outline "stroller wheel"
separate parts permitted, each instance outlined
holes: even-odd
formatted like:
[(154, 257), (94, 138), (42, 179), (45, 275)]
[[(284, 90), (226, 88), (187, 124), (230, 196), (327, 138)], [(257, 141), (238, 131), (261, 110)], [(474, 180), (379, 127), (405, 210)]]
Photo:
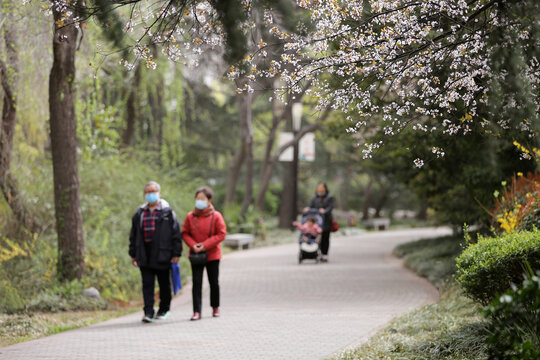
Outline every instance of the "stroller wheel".
[(302, 255), (300, 252), (298, 258), (298, 263), (301, 264), (303, 259), (302, 256)]

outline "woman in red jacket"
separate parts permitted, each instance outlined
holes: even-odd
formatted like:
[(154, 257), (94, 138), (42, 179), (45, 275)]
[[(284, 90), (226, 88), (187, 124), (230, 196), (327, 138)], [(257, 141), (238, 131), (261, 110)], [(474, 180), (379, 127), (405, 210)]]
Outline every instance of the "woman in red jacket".
[(192, 291), (194, 313), (191, 320), (199, 320), (201, 317), (202, 285), (204, 268), (206, 267), (208, 278), (210, 285), (210, 299), (214, 317), (219, 317), (220, 313), (219, 308), (220, 304), (219, 273), (219, 264), (221, 257), (221, 248), (220, 243), (225, 239), (226, 233), (226, 226), (222, 214), (215, 210), (212, 204), (213, 192), (210, 188), (205, 186), (196, 190), (195, 195), (195, 209), (187, 215), (182, 228), (182, 238), (188, 246), (190, 250), (190, 254), (206, 252), (208, 261), (204, 264), (197, 264), (191, 263), (192, 269), (193, 284)]

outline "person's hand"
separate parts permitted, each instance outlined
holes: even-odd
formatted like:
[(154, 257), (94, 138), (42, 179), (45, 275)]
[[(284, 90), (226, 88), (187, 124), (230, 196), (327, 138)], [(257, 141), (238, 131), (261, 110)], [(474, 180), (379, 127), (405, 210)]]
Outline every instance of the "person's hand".
[(308, 212), (310, 209), (309, 207), (305, 207), (303, 210), (304, 213)]
[(321, 214), (325, 214), (325, 209), (324, 208), (320, 208), (319, 211)]
[(136, 262), (136, 258), (132, 258), (131, 263), (132, 261), (132, 265), (135, 267), (138, 267), (137, 260)]
[(179, 257), (174, 257), (171, 259), (171, 263), (178, 263), (179, 259)]
[(193, 248), (194, 252), (198, 253), (201, 252), (206, 251), (206, 249), (203, 243), (197, 243)]
[(198, 253), (204, 250), (201, 249), (202, 243), (198, 243), (193, 246), (193, 251), (196, 253)]

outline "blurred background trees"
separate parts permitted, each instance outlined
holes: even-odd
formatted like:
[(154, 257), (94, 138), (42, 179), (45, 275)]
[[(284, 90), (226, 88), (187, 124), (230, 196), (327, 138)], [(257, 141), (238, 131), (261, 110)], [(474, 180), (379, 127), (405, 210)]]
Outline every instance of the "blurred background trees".
[[(140, 28), (121, 40), (113, 30), (128, 22), (129, 14), (124, 7), (116, 10), (117, 17), (106, 11), (81, 23), (81, 28), (65, 39), (57, 32), (53, 48), (53, 18), (44, 16), (39, 3), (31, 2), (22, 8), (4, 0), (0, 9), (2, 16), (0, 54), (2, 121), (0, 164), (0, 276), (8, 281), (0, 282), (0, 295), (17, 293), (26, 303), (58, 279), (74, 279), (99, 288), (110, 299), (129, 300), (138, 278), (125, 270), (129, 265), (126, 247), (130, 215), (143, 200), (141, 186), (150, 179), (163, 183), (163, 196), (172, 204), (180, 219), (193, 207), (193, 191), (199, 186), (209, 184), (216, 192), (215, 206), (225, 215), (230, 231), (258, 231), (260, 226), (276, 227), (280, 216), (282, 226), (288, 228), (292, 210), (291, 163), (278, 161), (286, 146), (277, 142), (280, 133), (292, 130), (292, 103), (303, 102), (301, 134), (315, 132), (315, 162), (299, 161), (297, 212), (308, 202), (318, 182), (327, 182), (336, 199), (338, 220), (353, 225), (371, 217), (412, 218), (450, 224), (460, 229), (464, 222), (489, 226), (490, 212), (494, 205), (493, 192), (516, 173), (534, 171), (538, 165), (513, 144), (516, 139), (533, 146), (538, 139), (521, 139), (518, 133), (494, 137), (473, 127), (468, 135), (453, 137), (403, 130), (365, 160), (359, 147), (369, 134), (375, 142), (383, 123), (374, 113), (372, 133), (347, 133), (351, 121), (338, 111), (316, 109), (310, 91), (317, 84), (306, 82), (299, 94), (284, 93), (285, 104), (276, 98), (275, 90), (281, 88), (279, 71), (273, 78), (228, 80), (224, 75), (231, 70), (230, 59), (258, 49), (261, 41), (272, 42), (265, 7), (269, 2), (255, 2), (252, 36), (234, 51), (239, 39), (233, 37), (198, 60), (199, 67), (190, 67), (187, 60), (173, 62), (161, 45), (148, 46), (148, 54), (136, 59), (124, 51), (132, 40), (141, 38)], [(306, 13), (291, 6), (291, 1), (280, 1), (273, 20), (284, 28), (291, 27)], [(62, 50), (74, 64), (70, 73), (66, 64), (56, 68)], [(282, 48), (268, 49), (267, 60), (280, 58)], [(432, 145), (437, 143), (447, 154), (441, 159)], [(412, 165), (417, 157), (426, 161), (421, 169)], [(255, 84), (254, 91), (236, 91)], [(187, 21), (177, 25), (189, 28), (194, 22)], [(295, 17), (284, 16), (295, 9)], [(70, 151), (62, 141), (69, 141)]]

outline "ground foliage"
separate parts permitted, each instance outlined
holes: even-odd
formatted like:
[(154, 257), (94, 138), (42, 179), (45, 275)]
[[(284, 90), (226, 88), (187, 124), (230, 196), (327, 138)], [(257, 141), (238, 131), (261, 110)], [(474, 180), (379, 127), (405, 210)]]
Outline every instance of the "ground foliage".
[(490, 319), (489, 332), (489, 353), (491, 359), (540, 359), (540, 281), (540, 272), (535, 275), (530, 273), (520, 286), (515, 286), (490, 304), (484, 311), (485, 315)]

